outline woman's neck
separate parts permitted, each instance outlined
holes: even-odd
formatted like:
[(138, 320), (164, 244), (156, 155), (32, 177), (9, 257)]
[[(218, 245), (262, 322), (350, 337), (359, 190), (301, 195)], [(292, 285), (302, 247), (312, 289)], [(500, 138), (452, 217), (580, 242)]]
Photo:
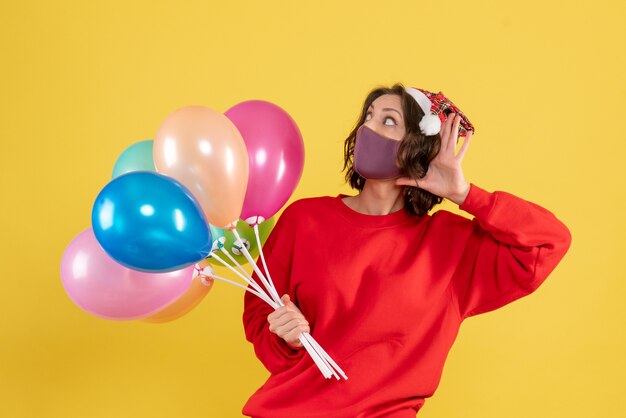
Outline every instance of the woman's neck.
[(386, 215), (398, 211), (404, 207), (404, 199), (402, 193), (402, 186), (395, 185), (395, 179), (389, 180), (367, 180), (362, 191), (356, 196), (343, 199), (350, 208), (360, 213), (371, 215)]

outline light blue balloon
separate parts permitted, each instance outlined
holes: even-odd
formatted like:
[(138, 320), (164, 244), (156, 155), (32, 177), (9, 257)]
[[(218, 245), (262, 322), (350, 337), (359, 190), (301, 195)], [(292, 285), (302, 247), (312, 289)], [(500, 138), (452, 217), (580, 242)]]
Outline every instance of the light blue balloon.
[(149, 171), (156, 172), (156, 170), (153, 159), (153, 140), (145, 140), (136, 143), (126, 148), (118, 158), (113, 169), (112, 178), (115, 178), (127, 173), (135, 171)]
[(218, 250), (222, 245), (223, 247), (223, 242), (220, 242), (220, 238), (225, 238), (224, 229), (215, 226), (211, 224), (209, 224), (214, 246), (218, 246)]
[(155, 172), (135, 171), (115, 178), (105, 186), (96, 199), (92, 212), (92, 224), (94, 233), (101, 246), (115, 261), (129, 268), (149, 272), (165, 272), (181, 269), (204, 259), (211, 252), (212, 238), (207, 221), (199, 204), (188, 189), (175, 179)]

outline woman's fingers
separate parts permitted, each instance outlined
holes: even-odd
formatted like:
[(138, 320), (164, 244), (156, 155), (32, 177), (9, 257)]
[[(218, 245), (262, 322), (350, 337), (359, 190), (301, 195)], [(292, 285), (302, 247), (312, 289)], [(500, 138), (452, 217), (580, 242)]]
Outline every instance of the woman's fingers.
[(268, 322), (275, 324), (281, 325), (287, 322), (293, 318), (298, 318), (296, 317), (304, 318), (303, 314), (296, 308), (294, 309), (286, 306), (278, 309), (272, 313), (268, 315)]
[(277, 319), (282, 316), (287, 312), (287, 308), (285, 307), (281, 307), (272, 312), (267, 316), (267, 320), (271, 322)]
[(285, 305), (277, 309), (268, 315), (269, 330), (285, 340), (290, 344), (297, 347), (303, 346), (299, 341), (299, 336), (304, 332), (310, 332), (309, 324), (295, 304), (291, 302), (289, 297), (286, 293), (281, 299)]
[(461, 119), (461, 116), (457, 113), (453, 121), (453, 125), (451, 130), (449, 134), (448, 142), (448, 148), (452, 150), (452, 155), (454, 155), (454, 150), (456, 149), (456, 145), (458, 141), (459, 127)]
[(303, 319), (296, 318), (277, 328), (276, 329), (275, 333), (282, 338), (288, 340), (296, 340), (300, 333), (304, 332), (308, 332), (309, 327), (307, 321)]
[(293, 328), (289, 330), (283, 338), (284, 339), (292, 344), (297, 341), (302, 333), (306, 332), (310, 332), (309, 326), (307, 324), (301, 323), (300, 324), (296, 324)]
[(289, 310), (290, 310), (301, 313), (300, 312), (300, 311), (296, 305), (291, 301), (289, 296), (290, 295), (286, 294), (280, 299), (283, 301), (285, 307)]
[(290, 314), (284, 314), (269, 321), (270, 323), (270, 331), (274, 331), (275, 330), (279, 327), (284, 325), (289, 322), (295, 318), (296, 318), (297, 313), (292, 313)]
[(454, 151), (458, 137), (458, 128), (461, 118), (459, 114), (454, 113), (450, 113), (446, 118), (440, 132), (441, 142), (441, 153), (454, 153)]
[(456, 157), (462, 160), (469, 146), (471, 138), (473, 134), (473, 131), (468, 131), (465, 137), (462, 145)]
[(281, 326), (277, 328), (277, 333), (281, 334), (285, 336), (297, 329), (302, 330), (309, 326), (308, 325), (307, 321), (302, 318), (293, 318), (293, 319)]
[(284, 306), (277, 309), (273, 312), (269, 314), (267, 318), (268, 322), (272, 323), (278, 321), (284, 321), (283, 317), (285, 316), (287, 317), (291, 316), (288, 314), (302, 314), (296, 309), (294, 309), (290, 307)]
[(300, 322), (307, 323), (307, 322), (303, 315), (293, 302), (290, 301), (288, 295), (282, 295), (284, 296), (280, 299), (287, 304), (278, 308), (267, 316), (267, 319), (270, 324), (269, 330), (272, 332), (284, 334), (292, 328), (285, 329), (283, 328), (295, 320)]
[(440, 132), (441, 142), (441, 151), (443, 151), (448, 148), (447, 147), (447, 139), (448, 133), (450, 130), (450, 125), (451, 125), (454, 114), (450, 113), (446, 118), (443, 124), (442, 125)]

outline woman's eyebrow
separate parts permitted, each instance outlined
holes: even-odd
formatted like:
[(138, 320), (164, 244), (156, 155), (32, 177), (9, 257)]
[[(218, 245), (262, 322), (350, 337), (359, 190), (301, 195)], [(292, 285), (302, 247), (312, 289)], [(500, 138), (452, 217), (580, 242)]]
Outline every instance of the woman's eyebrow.
[[(401, 116), (402, 116), (400, 112), (395, 109), (391, 108), (384, 108), (381, 110), (386, 111), (393, 111), (397, 113)], [(372, 105), (369, 106), (373, 109), (374, 109), (373, 103)]]

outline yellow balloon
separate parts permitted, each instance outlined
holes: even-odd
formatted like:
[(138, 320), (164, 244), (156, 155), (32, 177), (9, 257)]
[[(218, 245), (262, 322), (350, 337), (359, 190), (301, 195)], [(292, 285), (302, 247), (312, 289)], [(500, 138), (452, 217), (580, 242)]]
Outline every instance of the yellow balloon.
[[(190, 288), (177, 300), (160, 311), (145, 318), (139, 320), (151, 323), (162, 323), (171, 321), (182, 317), (196, 307), (204, 298), (212, 288), (214, 280), (197, 274), (192, 281)], [(201, 267), (209, 266), (209, 262), (206, 259), (198, 263)]]

